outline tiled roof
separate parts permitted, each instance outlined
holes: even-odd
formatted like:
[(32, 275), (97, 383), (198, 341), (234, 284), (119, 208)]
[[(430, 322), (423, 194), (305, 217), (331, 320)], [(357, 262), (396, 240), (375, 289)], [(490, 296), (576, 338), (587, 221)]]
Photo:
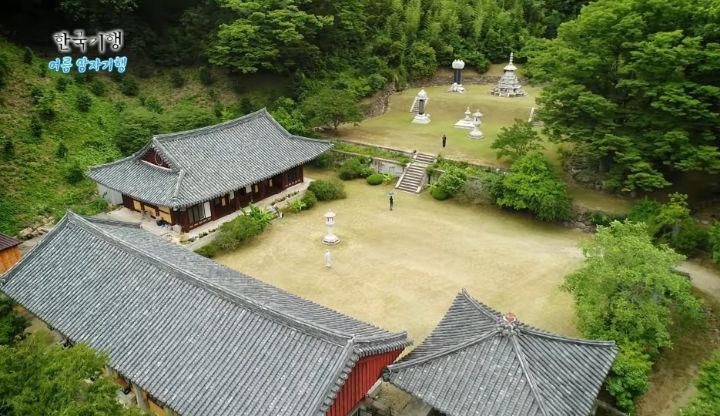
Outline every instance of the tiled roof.
[(84, 342), (97, 349), (109, 351), (109, 365), (183, 416), (268, 415), (278, 416), (323, 415), (328, 410), (358, 359), (364, 356), (401, 349), (410, 344), (405, 333), (393, 334), (308, 301), (234, 271), (152, 235), (133, 224), (86, 218), (69, 213), (14, 269), (3, 277), (2, 291), (74, 342)]
[(514, 316), (507, 320), (498, 312), (480, 303), (463, 291), (456, 298), (446, 315), (424, 342), (403, 358), (385, 370), (383, 378), (449, 416), (589, 416), (600, 388), (617, 354), (614, 342), (580, 340), (552, 334), (513, 320)]
[[(330, 142), (292, 135), (276, 122), (266, 110), (258, 111), (224, 123), (183, 132), (156, 135), (148, 145), (129, 157), (107, 164), (91, 167), (87, 176), (106, 187), (155, 205), (179, 208), (202, 202), (254, 183), (310, 161), (331, 148)], [(171, 168), (164, 168), (146, 162), (141, 159), (152, 147)]]
[(1, 233), (0, 234), (0, 251), (8, 249), (16, 246), (21, 244), (22, 242), (16, 239)]

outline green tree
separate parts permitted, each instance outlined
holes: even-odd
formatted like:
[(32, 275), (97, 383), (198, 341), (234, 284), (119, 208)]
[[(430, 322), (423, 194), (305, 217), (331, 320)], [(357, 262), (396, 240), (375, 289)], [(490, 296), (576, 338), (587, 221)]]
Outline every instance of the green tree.
[(720, 351), (716, 351), (712, 357), (702, 367), (695, 383), (698, 390), (687, 406), (683, 407), (679, 413), (680, 416), (714, 416), (720, 414)]
[(565, 184), (556, 176), (548, 162), (540, 152), (535, 151), (527, 154), (516, 161), (513, 165), (510, 173), (503, 178), (502, 196), (496, 200), (498, 205), (512, 208), (516, 210), (528, 210), (534, 213), (543, 221), (556, 221), (569, 219), (571, 212), (571, 200), (567, 193)]
[(76, 108), (83, 112), (88, 112), (92, 106), (93, 101), (91, 96), (85, 90), (80, 90), (76, 95), (75, 100)]
[(531, 151), (542, 149), (541, 140), (539, 135), (533, 128), (531, 123), (516, 119), (514, 124), (510, 127), (503, 127), (497, 138), (489, 147), (496, 150), (497, 158), (507, 157), (513, 161), (523, 156)]
[(280, 1), (274, 0), (258, 0), (254, 1), (236, 0), (223, 0), (221, 5), (237, 15), (236, 21), (220, 25), (215, 41), (208, 51), (209, 59), (212, 63), (229, 67), (241, 73), (252, 73), (262, 69), (275, 72), (286, 73), (299, 67), (313, 66), (319, 61), (320, 49), (314, 41), (318, 33), (324, 26), (332, 24), (333, 17), (314, 14), (301, 8), (305, 2), (293, 0)]
[[(23, 316), (14, 310), (15, 304), (10, 299), (0, 295), (0, 345), (8, 345), (12, 344), (21, 337), (25, 329), (29, 324), (28, 320)], [(2, 405), (0, 405), (0, 409), (2, 409)]]
[(462, 191), (466, 183), (468, 176), (464, 170), (460, 168), (452, 166), (448, 166), (435, 184), (441, 191), (449, 197), (457, 195), (458, 193)]
[(575, 148), (595, 163), (595, 169), (609, 173), (608, 187), (624, 191), (651, 190), (669, 185), (666, 175), (673, 170), (720, 172), (720, 151), (716, 126), (720, 121), (720, 113), (713, 110), (720, 102), (720, 79), (716, 75), (720, 67), (720, 46), (717, 35), (720, 31), (717, 7), (712, 0), (679, 3), (671, 0), (598, 0), (583, 8), (578, 18), (561, 26), (556, 39), (535, 44), (526, 51), (530, 61), (525, 72), (537, 80), (549, 82), (539, 98), (541, 117), (551, 138), (557, 141), (568, 141), (579, 145)]
[(661, 350), (672, 346), (671, 328), (675, 325), (680, 328), (705, 322), (701, 302), (692, 293), (690, 281), (674, 271), (684, 257), (666, 246), (655, 246), (644, 223), (613, 221), (609, 227), (600, 226), (594, 238), (582, 244), (585, 260), (582, 268), (566, 277), (565, 288), (571, 292), (575, 300), (577, 328), (583, 336), (593, 339), (613, 339), (620, 345), (620, 354), (608, 378), (608, 388), (623, 409), (632, 410), (633, 400), (645, 391), (651, 362)]
[(353, 96), (346, 91), (324, 88), (304, 100), (301, 106), (302, 110), (308, 119), (310, 126), (315, 127), (320, 127), (331, 126), (335, 131), (341, 123), (352, 122), (358, 122), (362, 120), (363, 115), (360, 107)]
[(708, 241), (711, 249), (712, 257), (715, 263), (720, 264), (720, 221), (716, 221), (710, 229), (708, 236)]
[(129, 155), (137, 151), (150, 141), (154, 134), (160, 133), (161, 127), (161, 123), (155, 114), (146, 110), (135, 110), (122, 112), (121, 123), (122, 127), (117, 130), (113, 138), (116, 145), (124, 155)]
[[(140, 415), (139, 409), (125, 409), (117, 400), (116, 394), (118, 386), (106, 377), (98, 376), (107, 362), (107, 357), (82, 344), (67, 349), (53, 342), (48, 332), (39, 332), (12, 346), (0, 346), (0, 409), (6, 416), (31, 416), (60, 415), (77, 416), (86, 415), (127, 416)], [(88, 382), (93, 377), (94, 381)]]

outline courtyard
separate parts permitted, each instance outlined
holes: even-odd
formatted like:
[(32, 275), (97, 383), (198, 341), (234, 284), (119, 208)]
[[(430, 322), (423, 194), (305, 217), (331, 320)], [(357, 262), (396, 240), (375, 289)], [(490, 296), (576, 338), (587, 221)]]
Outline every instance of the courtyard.
[[(581, 232), (543, 223), (491, 207), (467, 206), (451, 201), (437, 202), (427, 193), (418, 195), (395, 191), (395, 210), (388, 210), (388, 192), (393, 191), (392, 186), (370, 186), (363, 180), (345, 182), (348, 199), (317, 204), (312, 210), (296, 214), (288, 213), (252, 242), (235, 251), (215, 258), (218, 262), (326, 306), (392, 331), (407, 330), (411, 338), (419, 343), (438, 322), (459, 290), (465, 288), (480, 300), (503, 312), (512, 311), (524, 322), (566, 335), (575, 335), (571, 296), (559, 289), (565, 274), (577, 267), (582, 259), (577, 243), (587, 236)], [(342, 239), (339, 245), (330, 247), (334, 264), (328, 269), (324, 266), (323, 255), (327, 247), (320, 242), (326, 231), (323, 214), (330, 209), (337, 213), (336, 234)], [(317, 178), (332, 176), (333, 172), (307, 169), (307, 177)]]
[[(509, 168), (508, 160), (498, 160), (490, 146), (502, 128), (511, 126), (515, 119), (527, 121), (542, 88), (523, 86), (528, 96), (511, 98), (493, 96), (489, 93), (494, 84), (467, 84), (465, 93), (449, 93), (447, 85), (424, 87), (429, 97), (427, 112), (431, 117), (431, 124), (410, 124), (413, 117), (409, 110), (420, 87), (411, 87), (390, 96), (386, 113), (363, 121), (356, 125), (347, 124), (340, 126), (333, 137), (340, 139), (412, 151), (412, 150), (441, 155), (446, 158), (490, 166)], [(568, 191), (578, 204), (587, 209), (623, 213), (630, 209), (631, 204), (627, 199), (579, 186), (568, 180)], [(453, 128), (454, 124), (463, 117), (467, 106), (473, 114), (477, 109), (484, 114), (480, 128), (485, 138), (478, 140), (468, 139), (468, 130)], [(567, 177), (566, 173), (561, 169), (558, 151), (562, 145), (544, 141), (544, 152), (560, 174)], [(495, 64), (486, 75), (499, 75), (500, 69)], [(440, 140), (444, 133), (447, 137), (447, 146), (443, 148)]]

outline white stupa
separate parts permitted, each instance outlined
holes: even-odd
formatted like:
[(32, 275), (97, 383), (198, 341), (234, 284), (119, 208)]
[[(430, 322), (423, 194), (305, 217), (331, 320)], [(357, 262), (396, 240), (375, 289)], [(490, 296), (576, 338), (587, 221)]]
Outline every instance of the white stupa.
[(468, 106), (464, 114), (464, 118), (455, 123), (453, 127), (455, 128), (466, 129), (472, 130), (474, 128), (473, 121), (469, 107)]
[(517, 77), (516, 72), (517, 69), (513, 63), (513, 54), (511, 51), (509, 62), (509, 64), (504, 67), (504, 72), (497, 84), (490, 93), (493, 95), (503, 97), (513, 97), (524, 96), (528, 94), (523, 89)]

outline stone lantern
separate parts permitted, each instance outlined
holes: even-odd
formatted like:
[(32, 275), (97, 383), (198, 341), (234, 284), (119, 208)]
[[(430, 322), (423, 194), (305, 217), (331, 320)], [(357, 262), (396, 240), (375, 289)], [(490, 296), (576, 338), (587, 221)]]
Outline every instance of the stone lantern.
[(335, 224), (335, 220), (336, 214), (330, 210), (324, 214), (325, 219), (325, 223), (327, 227), (327, 235), (323, 238), (322, 243), (330, 245), (338, 244), (341, 240), (333, 233), (333, 228)]
[(414, 107), (417, 106), (417, 113), (412, 122), (416, 124), (426, 124), (430, 123), (430, 116), (425, 111), (425, 107), (428, 100), (428, 96), (424, 89), (421, 89), (417, 95), (415, 99), (415, 103)]
[(468, 137), (472, 138), (473, 139), (481, 139), (485, 136), (484, 135), (479, 129), (479, 128), (483, 114), (478, 111), (480, 110), (477, 110), (473, 115), (473, 121), (472, 119), (473, 126), (473, 130), (469, 133)]

